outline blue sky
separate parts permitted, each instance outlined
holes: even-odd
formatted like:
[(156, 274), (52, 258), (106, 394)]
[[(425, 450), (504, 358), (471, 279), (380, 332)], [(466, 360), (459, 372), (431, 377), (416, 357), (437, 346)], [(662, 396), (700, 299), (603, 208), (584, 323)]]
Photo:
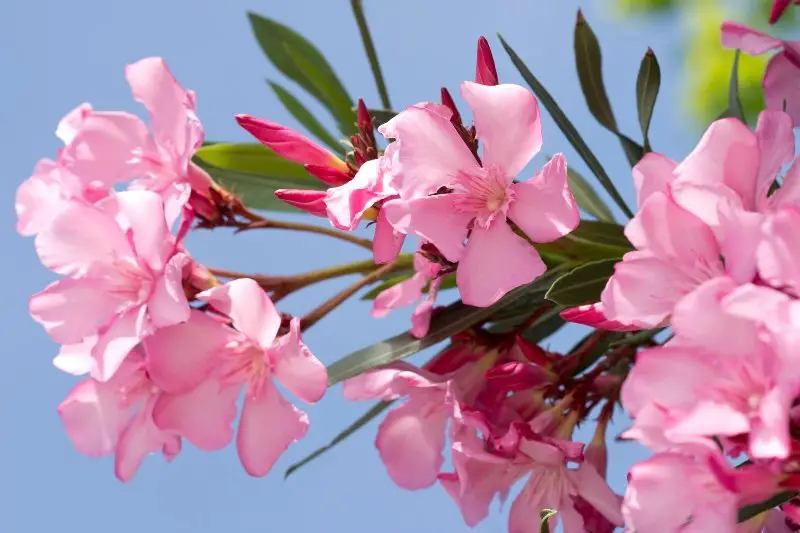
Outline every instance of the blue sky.
[[(439, 487), (420, 492), (403, 492), (388, 479), (373, 447), (375, 422), (323, 459), (283, 481), (284, 468), (321, 444), (365, 410), (365, 405), (344, 403), (335, 387), (321, 403), (308, 409), (313, 424), (308, 437), (290, 449), (267, 479), (251, 479), (240, 467), (233, 446), (212, 455), (188, 447), (170, 466), (159, 457), (148, 458), (135, 480), (125, 485), (114, 479), (112, 460), (79, 456), (63, 432), (55, 407), (76, 381), (51, 366), (57, 348), (27, 315), (27, 298), (54, 279), (37, 261), (31, 241), (14, 233), (13, 193), (40, 157), (54, 157), (60, 144), (53, 134), (60, 116), (85, 100), (99, 109), (143, 112), (132, 100), (122, 72), (125, 65), (148, 55), (163, 55), (182, 84), (197, 91), (199, 110), (209, 141), (249, 141), (233, 120), (235, 113), (248, 113), (296, 126), (264, 83), (266, 77), (281, 79), (258, 50), (244, 13), (251, 9), (292, 26), (322, 49), (353, 96), (378, 104), (377, 96), (347, 0), (293, 0), (289, 2), (140, 0), (133, 2), (6, 0), (0, 3), (0, 119), (0, 173), (5, 187), (0, 188), (0, 277), (4, 282), (0, 322), (4, 366), (0, 376), (0, 532), (23, 533), (53, 530), (126, 533), (146, 530), (202, 533), (268, 531), (348, 531), (354, 533), (430, 533), (468, 531), (451, 501)], [(457, 0), (364, 1), (395, 108), (437, 97), (441, 85), (453, 89), (474, 74), (475, 43), (481, 34), (491, 37), (502, 81), (520, 82), (493, 35), (500, 31), (548, 87), (585, 136), (631, 204), (630, 172), (617, 141), (592, 120), (580, 95), (572, 57), (572, 32), (576, 0)], [(638, 64), (648, 44), (658, 53), (665, 82), (653, 122), (652, 145), (678, 159), (692, 147), (700, 132), (684, 125), (679, 106), (680, 58), (678, 24), (670, 18), (647, 21), (617, 21), (600, 11), (606, 0), (584, 1), (585, 13), (604, 45), (607, 85), (622, 129), (636, 137), (634, 86)], [(289, 274), (362, 258), (364, 253), (346, 244), (286, 233), (251, 232), (234, 237), (222, 231), (192, 235), (188, 246), (199, 262), (249, 272)], [(381, 321), (370, 319), (367, 304), (353, 300), (306, 335), (307, 344), (325, 363), (406, 328), (408, 313), (399, 312)], [(343, 285), (330, 282), (286, 299), (282, 309), (301, 314)], [(631, 445), (613, 445), (610, 480), (617, 491), (623, 488), (626, 467), (643, 453)], [(548, 116), (544, 121), (545, 153), (564, 152), (577, 169), (586, 170)], [(475, 532), (504, 531), (506, 515), (496, 511)], [(574, 342), (574, 333), (567, 332), (555, 346)]]

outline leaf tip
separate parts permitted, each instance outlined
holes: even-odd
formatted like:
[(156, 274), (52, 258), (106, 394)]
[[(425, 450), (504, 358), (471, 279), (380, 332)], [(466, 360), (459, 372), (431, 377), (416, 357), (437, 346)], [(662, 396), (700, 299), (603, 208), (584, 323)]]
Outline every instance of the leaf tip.
[(651, 47), (648, 47), (647, 51), (646, 52), (646, 56), (650, 57), (654, 57), (655, 55)]
[(581, 8), (578, 8), (576, 18), (576, 23), (577, 25), (581, 25), (586, 23), (586, 21)]

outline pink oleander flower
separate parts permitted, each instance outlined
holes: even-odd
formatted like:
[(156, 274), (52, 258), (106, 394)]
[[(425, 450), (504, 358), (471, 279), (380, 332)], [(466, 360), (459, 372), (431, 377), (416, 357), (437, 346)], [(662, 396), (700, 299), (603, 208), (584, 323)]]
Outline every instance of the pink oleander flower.
[(190, 310), (182, 285), (184, 270), (192, 261), (169, 230), (172, 221), (166, 218), (164, 201), (156, 193), (142, 190), (118, 193), (97, 205), (73, 203), (58, 215), (36, 238), (36, 249), (43, 264), (55, 272), (72, 276), (55, 282), (31, 298), (30, 311), (34, 319), (43, 325), (53, 340), (66, 345), (76, 345), (94, 337), (94, 345), (90, 347), (94, 362), (91, 376), (100, 381), (106, 381), (112, 377), (132, 349), (143, 339), (158, 329), (189, 320)]
[(301, 341), (299, 318), (292, 319), (286, 333), (280, 335), (281, 318), (271, 301), (255, 281), (248, 279), (239, 279), (201, 293), (197, 297), (210, 305), (213, 310), (229, 318), (236, 331), (231, 330), (228, 342), (218, 350), (207, 350), (206, 330), (217, 336), (214, 328), (175, 329), (170, 338), (160, 343), (148, 342), (147, 351), (154, 380), (171, 393), (162, 397), (154, 409), (154, 420), (158, 426), (176, 432), (201, 449), (211, 450), (223, 447), (232, 437), (231, 425), (236, 415), (236, 400), (243, 388), (246, 392), (237, 435), (237, 450), (245, 470), (252, 476), (265, 476), (280, 455), (292, 444), (304, 436), (309, 424), (306, 414), (287, 401), (275, 386), (273, 377), (300, 399), (313, 404), (322, 397), (327, 386), (327, 374), (324, 366)]
[[(635, 422), (626, 435), (657, 451), (666, 450), (688, 443), (704, 443), (712, 447), (711, 437), (728, 437), (749, 434), (749, 456), (758, 459), (785, 459), (790, 455), (789, 412), (800, 384), (800, 374), (795, 370), (796, 362), (783, 356), (774, 344), (765, 340), (762, 325), (758, 322), (737, 316), (727, 310), (728, 300), (739, 307), (748, 306), (754, 314), (767, 318), (773, 315), (773, 299), (767, 294), (761, 303), (753, 294), (749, 285), (739, 287), (731, 278), (721, 277), (707, 282), (687, 296), (676, 307), (671, 321), (676, 338), (664, 346), (641, 351), (622, 389), (622, 404)], [(738, 293), (749, 297), (743, 304)]]
[(447, 260), (458, 264), (457, 281), (464, 303), (477, 306), (489, 306), (513, 288), (528, 283), (542, 274), (546, 268), (535, 248), (511, 228), (510, 220), (533, 242), (551, 242), (571, 232), (579, 224), (579, 213), (567, 182), (566, 163), (562, 155), (557, 155), (529, 182), (513, 182), (515, 178), (540, 149), (542, 141), (538, 103), (531, 92), (517, 85), (488, 86), (464, 81), (461, 94), (472, 108), (478, 137), (484, 147), (479, 161), (450, 122), (452, 112), (447, 107), (431, 104), (411, 106), (378, 129), (397, 146), (391, 165), (400, 199), (387, 201), (382, 208), (397, 231), (408, 234), (413, 233), (436, 246)]
[(735, 469), (730, 467), (720, 455), (711, 450), (691, 456), (678, 453), (661, 453), (632, 467), (628, 476), (628, 485), (622, 510), (628, 530), (641, 533), (737, 533), (737, 513), (739, 506), (762, 501), (772, 496), (776, 488), (774, 475), (758, 466)]
[(769, 18), (769, 24), (775, 24), (782, 17), (784, 13), (792, 3), (796, 4), (800, 4), (800, 0), (773, 0), (773, 2), (770, 13)]
[[(505, 446), (500, 450), (494, 451), (472, 431), (462, 428), (454, 439), (452, 454), (455, 473), (440, 474), (440, 482), (457, 504), (467, 525), (474, 526), (488, 515), (490, 505), (497, 495), (503, 503), (514, 483), (529, 475), (524, 487), (511, 506), (509, 518), (509, 533), (534, 533), (539, 531), (539, 514), (542, 509), (556, 509), (559, 513), (549, 521), (551, 530), (561, 521), (564, 533), (583, 533), (587, 531), (612, 531), (623, 523), (620, 507), (620, 499), (593, 467), (582, 459), (582, 446), (570, 442), (544, 441), (525, 424), (514, 424), (501, 440)], [(567, 465), (578, 464), (577, 468)]]
[(786, 41), (763, 33), (742, 24), (727, 21), (722, 24), (722, 43), (725, 48), (735, 48), (753, 56), (758, 56), (770, 51), (778, 51), (768, 63), (762, 83), (767, 109), (783, 110), (785, 105), (786, 112), (792, 117), (795, 126), (800, 125), (800, 88), (798, 88), (797, 79), (800, 74), (800, 42), (794, 41)]
[(140, 349), (134, 349), (121, 364), (117, 372), (106, 383), (89, 378), (76, 385), (59, 406), (58, 411), (67, 432), (79, 452), (92, 456), (115, 454), (115, 474), (121, 481), (128, 481), (135, 475), (143, 460), (149, 454), (161, 451), (169, 461), (181, 451), (181, 437), (176, 433), (162, 430), (154, 424), (152, 416), (154, 406), (161, 393), (151, 380), (146, 370), (145, 359)]
[(383, 318), (393, 309), (409, 306), (423, 298), (425, 288), (428, 287), (428, 295), (416, 308), (412, 315), (412, 327), (409, 333), (418, 338), (424, 337), (427, 333), (433, 312), (433, 308), (439, 287), (443, 279), (441, 276), (442, 266), (429, 260), (418, 252), (414, 257), (414, 266), (415, 272), (413, 276), (383, 291), (375, 298), (371, 315), (376, 318)]

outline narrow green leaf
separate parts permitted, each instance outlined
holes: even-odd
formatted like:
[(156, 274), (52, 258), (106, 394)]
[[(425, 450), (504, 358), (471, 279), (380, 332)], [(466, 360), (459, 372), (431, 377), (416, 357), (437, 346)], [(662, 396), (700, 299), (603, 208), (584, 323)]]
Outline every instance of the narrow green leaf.
[(620, 260), (616, 259), (606, 259), (585, 264), (580, 266), (556, 280), (546, 294), (547, 299), (565, 306), (575, 306), (598, 301), (603, 290), (614, 271), (614, 265)]
[[(598, 342), (584, 355), (579, 363), (571, 372), (571, 376), (577, 376), (587, 370), (600, 360), (603, 355), (613, 346), (614, 342), (618, 341), (624, 337), (626, 333), (618, 332), (609, 332), (606, 337)], [(581, 348), (590, 337), (592, 335), (596, 333), (596, 330), (592, 330), (570, 349), (568, 353), (573, 353)]]
[(398, 113), (394, 111), (387, 109), (370, 109), (369, 111), (372, 116), (375, 117), (377, 127), (388, 122), (395, 117)]
[(633, 250), (633, 246), (624, 234), (624, 227), (618, 224), (600, 221), (589, 221), (583, 220), (580, 224), (574, 231), (566, 236), (568, 240), (590, 242), (597, 244), (618, 248), (625, 252)]
[(556, 510), (549, 509), (545, 509), (540, 512), (540, 533), (550, 533), (549, 523), (550, 519), (554, 518), (557, 514)]
[(659, 63), (652, 49), (648, 48), (646, 53), (642, 60), (637, 78), (636, 87), (637, 106), (638, 118), (642, 132), (645, 152), (650, 152), (651, 148), (649, 140), (649, 129), (656, 100), (659, 92), (661, 81), (661, 75)]
[(579, 207), (589, 214), (601, 221), (610, 222), (615, 222), (613, 214), (594, 189), (581, 174), (571, 168), (568, 168), (568, 180), (570, 188)]
[(738, 73), (739, 69), (740, 52), (737, 48), (734, 55), (730, 80), (728, 101), (728, 107), (724, 113), (719, 118), (736, 118), (746, 123), (746, 118), (739, 94), (739, 77)]
[(275, 190), (290, 188), (323, 190), (325, 185), (317, 179), (306, 172), (302, 166), (284, 159), (262, 145), (253, 143), (237, 144), (218, 143), (204, 146), (197, 151), (193, 160), (208, 172), (221, 185), (238, 196), (248, 207), (264, 210), (293, 212), (297, 213), (301, 211), (275, 198), (274, 194)]
[(348, 135), (355, 133), (355, 115), (352, 111), (353, 101), (327, 61), (317, 48), (306, 39), (286, 26), (265, 17), (249, 12), (248, 16), (254, 34), (261, 48), (278, 70), (297, 83), (324, 105), (336, 119), (343, 134)]
[(530, 284), (512, 290), (499, 301), (490, 307), (478, 308), (465, 305), (459, 301), (450, 305), (433, 318), (428, 334), (423, 339), (417, 339), (406, 332), (354, 352), (337, 361), (328, 367), (329, 386), (369, 370), (407, 357), (452, 336), (490, 317), (497, 312), (521, 298), (536, 293), (543, 294), (563, 271), (563, 267), (553, 269)]
[(617, 224), (599, 221), (582, 220), (578, 228), (569, 234), (556, 241), (549, 243), (537, 244), (536, 248), (541, 252), (554, 254), (565, 260), (570, 260), (581, 262), (619, 258), (634, 249), (625, 236), (623, 227)]
[[(560, 316), (561, 307), (557, 306), (542, 315), (538, 320), (522, 333), (522, 336), (534, 343), (538, 343), (553, 334), (567, 323)], [(505, 311), (493, 317), (493, 324), (488, 330), (492, 332), (505, 333), (510, 332), (524, 320), (528, 318), (531, 312), (530, 307), (526, 307), (523, 311), (506, 318), (501, 318), (501, 315), (505, 315)]]
[(327, 130), (300, 101), (282, 86), (274, 82), (268, 80), (269, 85), (281, 102), (295, 119), (296, 119), (311, 133), (330, 148), (335, 153), (340, 156), (344, 155), (344, 149), (341, 143), (331, 134)]
[(551, 95), (532, 73), (518, 55), (499, 34), (501, 43), (514, 65), (550, 114), (569, 142), (575, 149), (604, 188), (627, 217), (633, 217), (632, 213), (613, 184), (610, 178), (596, 157), (591, 151), (572, 123), (566, 116)]
[(385, 108), (391, 108), (391, 104), (374, 43), (365, 16), (361, 0), (351, 0), (351, 5), (362, 40), (378, 90), (382, 103)]
[(744, 522), (766, 511), (785, 503), (798, 496), (798, 492), (794, 491), (785, 491), (777, 494), (768, 500), (747, 506), (739, 510), (738, 517), (738, 523)]
[(306, 457), (288, 467), (284, 475), (285, 479), (299, 469), (330, 450), (353, 434), (369, 422), (388, 408), (394, 402), (390, 401), (379, 401), (364, 414), (338, 434), (326, 445), (317, 449)]
[(629, 162), (633, 166), (640, 160), (644, 152), (643, 148), (637, 143), (619, 131), (605, 87), (602, 72), (602, 55), (599, 43), (592, 29), (583, 16), (581, 10), (578, 11), (574, 34), (574, 47), (578, 77), (587, 104), (592, 114), (604, 128), (613, 133), (618, 137)]
[(579, 8), (574, 33), (574, 48), (577, 71), (581, 88), (590, 111), (600, 124), (612, 132), (617, 132), (617, 124), (605, 89), (602, 72), (602, 53), (596, 36)]

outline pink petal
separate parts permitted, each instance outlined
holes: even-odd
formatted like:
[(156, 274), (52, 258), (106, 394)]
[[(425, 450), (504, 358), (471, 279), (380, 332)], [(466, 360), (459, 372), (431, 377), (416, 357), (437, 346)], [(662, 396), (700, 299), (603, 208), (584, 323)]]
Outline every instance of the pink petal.
[(280, 317), (269, 297), (254, 280), (246, 278), (236, 280), (200, 293), (197, 298), (207, 302), (220, 312), (228, 316), (232, 319), (234, 327), (253, 340), (259, 343), (262, 348), (267, 349), (272, 345), (281, 323)]
[(114, 450), (122, 430), (129, 418), (130, 406), (126, 406), (116, 392), (118, 385), (101, 383), (87, 378), (76, 385), (57, 408), (68, 435), (79, 452), (87, 455), (96, 456), (108, 454)]
[(410, 199), (433, 193), (442, 186), (454, 183), (460, 174), (474, 175), (480, 173), (480, 168), (473, 155), (450, 122), (451, 112), (446, 107), (433, 104), (420, 105), (407, 108), (381, 127), (379, 131), (389, 138), (397, 139), (401, 144), (396, 156), (395, 172), (402, 176), (402, 183), (397, 185), (401, 197)]
[(421, 394), (411, 396), (408, 402), (391, 410), (380, 426), (376, 440), (376, 446), (391, 478), (400, 487), (409, 490), (417, 490), (431, 486), (435, 483), (444, 460), (442, 453), (445, 442), (445, 428), (448, 418), (448, 409), (440, 401), (438, 395), (432, 396)]
[(159, 329), (143, 341), (143, 346), (147, 355), (147, 367), (150, 377), (159, 388), (167, 392), (180, 393), (188, 391), (200, 383), (214, 367), (226, 344), (236, 336), (235, 332), (215, 319), (199, 311), (192, 310), (190, 319), (184, 323)]
[(299, 398), (308, 403), (315, 403), (321, 399), (327, 388), (327, 372), (325, 367), (310, 351), (302, 342), (300, 334), (300, 319), (296, 317), (290, 321), (290, 328), (287, 334), (278, 338), (270, 352), (270, 357), (274, 363), (274, 375), (287, 389)]
[(204, 380), (195, 388), (185, 393), (179, 394), (164, 393), (160, 395), (153, 412), (153, 418), (156, 425), (162, 429), (178, 433), (200, 449), (206, 451), (213, 451), (225, 447), (233, 437), (232, 425), (237, 413), (236, 402), (241, 389), (240, 385), (224, 386), (216, 379), (211, 377)]
[(167, 226), (162, 198), (156, 193), (145, 190), (130, 190), (116, 194), (116, 201), (120, 212), (130, 226), (131, 237), (137, 256), (153, 270), (160, 271), (164, 266), (167, 259), (173, 248), (170, 232)]
[(157, 144), (173, 158), (173, 164), (180, 162), (179, 169), (185, 172), (185, 167), (190, 157), (203, 142), (203, 130), (195, 113), (195, 97), (193, 91), (187, 91), (177, 82), (163, 59), (159, 57), (148, 57), (126, 67), (125, 73), (132, 90), (134, 99), (146, 107), (150, 116), (150, 122)]
[(783, 210), (771, 216), (765, 225), (762, 243), (758, 249), (757, 258), (759, 272), (762, 278), (773, 287), (787, 289), (792, 294), (796, 296), (800, 295), (800, 236), (797, 230), (800, 219), (800, 214), (792, 210)]
[(756, 206), (761, 210), (767, 203), (767, 195), (770, 188), (783, 167), (793, 160), (795, 151), (795, 143), (792, 118), (782, 111), (766, 110), (760, 113), (756, 129), (756, 134), (761, 154), (759, 175), (756, 193)]
[(45, 159), (38, 161), (34, 174), (18, 187), (15, 199), (15, 207), (18, 219), (17, 224), (17, 231), (24, 236), (33, 236), (46, 228), (56, 216), (71, 203), (65, 196), (68, 192), (60, 179), (63, 172), (54, 162)]
[(412, 326), (409, 333), (416, 338), (422, 338), (427, 334), (433, 314), (434, 306), (438, 290), (443, 278), (437, 278), (431, 281), (428, 295), (416, 308), (412, 314), (411, 320)]
[(80, 129), (63, 151), (62, 158), (66, 167), (70, 172), (79, 177), (86, 187), (101, 189), (112, 187), (116, 183), (129, 180), (140, 174), (145, 168), (144, 157), (154, 154), (155, 150), (145, 125), (138, 117), (125, 112), (92, 112), (86, 116)]
[(665, 193), (669, 190), (669, 185), (674, 179), (673, 173), (678, 164), (662, 154), (651, 152), (644, 155), (642, 159), (632, 168), (634, 186), (636, 191), (637, 199), (637, 205), (641, 207), (647, 199), (653, 194), (659, 192)]
[(702, 401), (687, 413), (680, 416), (680, 420), (668, 430), (666, 434), (669, 439), (691, 436), (731, 436), (746, 433), (750, 430), (750, 423), (748, 417), (731, 405), (723, 403), (710, 401)]
[(767, 109), (783, 110), (785, 104), (785, 110), (792, 118), (796, 127), (800, 122), (800, 90), (797, 85), (798, 67), (784, 52), (773, 56), (768, 65), (763, 80), (764, 93)]
[(604, 517), (616, 526), (622, 526), (624, 522), (621, 511), (621, 498), (613, 492), (604, 478), (600, 476), (593, 466), (583, 463), (577, 470), (567, 470), (567, 476), (576, 485), (578, 494), (595, 508)]
[(283, 452), (292, 444), (305, 436), (309, 424), (307, 415), (284, 399), (268, 378), (256, 395), (248, 390), (245, 399), (237, 436), (237, 449), (243, 466), (250, 475), (260, 477), (266, 475)]
[[(746, 211), (741, 197), (735, 192), (724, 184), (700, 185), (690, 182), (680, 182), (672, 184), (671, 195), (676, 204), (702, 221), (721, 237), (720, 227), (722, 223), (720, 215), (722, 211)], [(634, 241), (637, 237), (630, 235), (631, 242), (638, 247), (640, 242)], [(631, 223), (626, 228), (626, 235), (629, 235)]]
[(478, 138), (483, 145), (482, 164), (484, 168), (496, 168), (503, 172), (509, 182), (520, 173), (527, 164), (539, 151), (542, 145), (541, 122), (538, 103), (532, 92), (518, 85), (509, 84), (495, 85), (486, 85), (465, 81), (461, 87), (462, 95), (472, 109)]
[(383, 191), (378, 159), (364, 163), (352, 180), (340, 186), (328, 189), (325, 201), (329, 219), (334, 226), (345, 231), (351, 231), (359, 224), (364, 213), (378, 201), (391, 195), (394, 191)]
[(740, 283), (752, 282), (756, 276), (757, 266), (757, 251), (763, 240), (763, 226), (764, 216), (760, 214), (737, 209), (725, 204), (719, 209), (720, 226), (717, 230), (722, 256), (725, 262), (725, 268), (729, 275)]
[(56, 136), (66, 145), (70, 144), (81, 128), (86, 118), (92, 113), (93, 109), (89, 103), (82, 103), (65, 115), (59, 123), (56, 130)]
[(782, 186), (768, 198), (768, 204), (772, 210), (783, 207), (800, 207), (800, 158), (797, 158), (791, 165), (784, 176)]
[(686, 181), (701, 185), (725, 185), (737, 193), (740, 197), (745, 208), (750, 209), (754, 207), (756, 184), (758, 177), (760, 156), (757, 137), (747, 126), (737, 119), (727, 118), (716, 121), (708, 128), (695, 149), (675, 170), (678, 181)]
[(381, 292), (375, 299), (371, 313), (374, 318), (383, 318), (393, 309), (409, 306), (416, 302), (422, 297), (423, 291), (429, 280), (424, 274), (418, 273), (411, 277), (398, 283)]
[[(531, 524), (540, 524), (540, 512), (544, 509), (559, 510), (558, 514), (548, 521), (551, 531), (557, 529), (557, 524), (568, 510), (566, 509), (559, 490), (563, 482), (559, 474), (550, 469), (542, 469), (538, 471), (534, 471), (523, 489), (514, 501), (509, 512), (509, 524), (508, 529), (509, 533), (531, 533)], [(564, 529), (570, 533), (582, 531), (571, 526), (582, 526), (582, 521), (578, 519), (578, 524), (564, 524)]]
[(376, 219), (375, 232), (373, 242), (373, 253), (374, 261), (378, 264), (386, 264), (394, 260), (399, 254), (402, 248), (406, 235), (395, 230), (387, 217), (387, 213), (385, 209), (381, 208)]
[(126, 236), (113, 217), (97, 208), (92, 206), (74, 203), (60, 213), (45, 230), (36, 236), (36, 248), (40, 259), (44, 265), (58, 273), (66, 275), (79, 275), (86, 272), (97, 262), (110, 261), (116, 258), (132, 257), (133, 253), (128, 243)]
[(793, 395), (790, 390), (777, 387), (769, 391), (761, 400), (758, 419), (753, 422), (750, 428), (750, 452), (753, 457), (761, 459), (785, 459), (789, 456), (791, 449), (791, 440), (789, 432), (789, 412), (793, 399)]
[(515, 195), (515, 199), (508, 212), (508, 217), (517, 224), (532, 241), (542, 243), (555, 241), (574, 230), (580, 222), (580, 215), (567, 181), (567, 167), (563, 155), (557, 153), (535, 177), (528, 181), (514, 184), (511, 187)]
[(147, 304), (149, 316), (154, 326), (160, 328), (178, 324), (189, 319), (191, 310), (189, 306), (183, 285), (183, 277), (184, 268), (191, 264), (191, 259), (185, 253), (180, 253), (171, 257), (164, 267), (163, 274), (156, 279), (154, 287)]
[(90, 278), (71, 279), (67, 278), (55, 282), (31, 298), (29, 308), (32, 317), (43, 326), (54, 341), (66, 344), (78, 343), (84, 338), (93, 334), (114, 314), (118, 302), (105, 291), (98, 280)]
[(448, 261), (456, 262), (460, 259), (464, 250), (463, 242), (467, 235), (467, 225), (472, 218), (470, 214), (462, 212), (456, 206), (457, 194), (443, 194), (413, 199), (404, 205), (400, 202), (389, 202), (383, 208), (390, 223), (397, 229), (405, 233), (413, 233), (436, 246)]
[(121, 436), (116, 449), (115, 462), (115, 474), (121, 481), (126, 482), (132, 479), (147, 455), (160, 451), (169, 437), (163, 433), (152, 421), (152, 407), (153, 403), (151, 399), (128, 424)]
[(457, 272), (457, 282), (464, 304), (480, 307), (486, 307), (493, 304), (509, 291), (519, 286), (529, 283), (545, 272), (546, 268), (535, 248), (513, 232), (508, 224), (501, 219), (494, 222), (488, 230), (476, 226), (473, 230), (463, 257), (459, 264)]
[(134, 308), (118, 316), (110, 323), (106, 329), (99, 334), (97, 343), (92, 351), (92, 355), (95, 359), (97, 372), (93, 373), (92, 377), (102, 382), (108, 381), (117, 371), (127, 356), (141, 341), (144, 336), (143, 325), (143, 314), (144, 308)]
[(389, 401), (412, 393), (418, 389), (437, 389), (440, 394), (444, 394), (445, 379), (439, 375), (435, 375), (402, 361), (398, 361), (384, 367), (366, 372), (347, 380), (343, 384), (343, 395), (347, 400), (360, 401), (378, 399)]
[(725, 21), (722, 25), (722, 43), (725, 48), (734, 49), (739, 49), (750, 55), (757, 56), (783, 46), (783, 40), (768, 35), (742, 24), (730, 21)]
[(92, 350), (97, 341), (96, 336), (86, 337), (81, 343), (66, 345), (62, 346), (53, 361), (54, 366), (60, 370), (73, 375), (81, 375), (96, 371), (96, 363), (94, 359), (91, 355)]
[(275, 191), (275, 196), (280, 200), (295, 207), (315, 216), (327, 218), (327, 207), (325, 203), (327, 191), (306, 190), (286, 189), (280, 189)]
[(297, 132), (279, 124), (266, 120), (242, 114), (235, 117), (240, 126), (246, 130), (263, 144), (284, 158), (297, 163), (329, 167), (347, 172), (348, 170), (344, 162), (324, 148)]
[(601, 302), (592, 304), (588, 304), (563, 310), (559, 315), (566, 321), (586, 325), (594, 328), (615, 331), (636, 331), (640, 329), (638, 326), (628, 325), (616, 321), (608, 320), (603, 312), (603, 306)]

